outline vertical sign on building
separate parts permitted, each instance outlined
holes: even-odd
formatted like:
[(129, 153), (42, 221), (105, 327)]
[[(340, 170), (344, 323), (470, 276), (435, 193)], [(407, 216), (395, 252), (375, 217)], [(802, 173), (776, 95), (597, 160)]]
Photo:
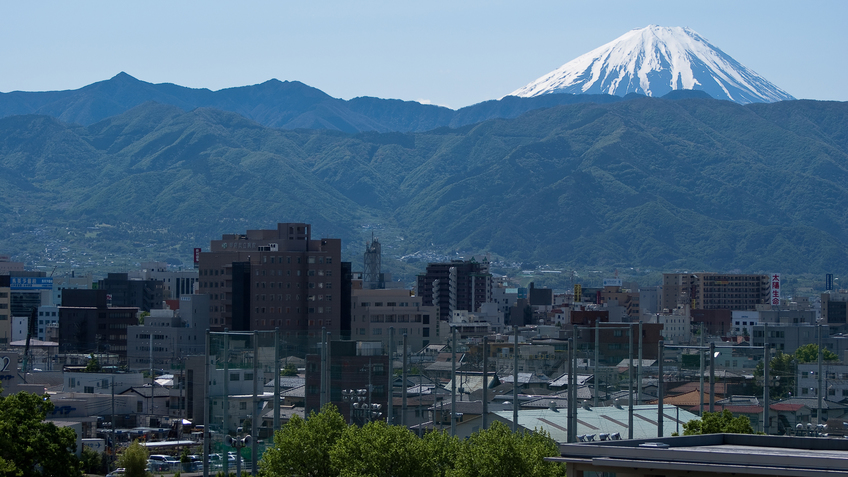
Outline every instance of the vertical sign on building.
[(578, 303), (582, 301), (582, 286), (579, 284), (575, 284), (574, 287), (574, 303)]
[(201, 248), (194, 248), (193, 251), (194, 263), (194, 267), (196, 270), (199, 266), (199, 261), (201, 250)]
[(829, 273), (827, 274), (826, 275), (826, 284), (825, 289), (828, 290), (833, 290), (834, 280), (834, 274), (830, 273)]
[(770, 303), (773, 305), (779, 305), (781, 297), (780, 282), (780, 274), (771, 274), (771, 299)]

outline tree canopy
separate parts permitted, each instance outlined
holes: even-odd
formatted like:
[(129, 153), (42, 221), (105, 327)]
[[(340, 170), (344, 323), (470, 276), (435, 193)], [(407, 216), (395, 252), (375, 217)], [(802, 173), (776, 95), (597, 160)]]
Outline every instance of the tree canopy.
[(339, 475), (331, 463), (330, 451), (348, 426), (333, 404), (328, 404), (318, 413), (312, 412), (306, 420), (295, 415), (279, 430), (275, 433), (274, 447), (267, 449), (261, 460), (260, 471), (262, 476), (325, 477), (333, 477)]
[[(796, 349), (794, 356), (797, 363), (809, 363), (818, 361), (818, 354), (819, 348), (817, 344), (813, 343), (809, 343)], [(826, 348), (823, 348), (822, 353), (822, 361), (837, 361), (838, 357), (836, 354)]]
[(275, 434), (275, 446), (267, 450), (260, 463), (260, 475), (267, 477), (276, 476), (388, 477), (392, 476), (419, 477), (477, 477), (511, 475), (538, 477), (551, 477), (565, 475), (565, 467), (559, 464), (544, 461), (544, 457), (559, 455), (558, 445), (543, 432), (512, 432), (502, 423), (496, 422), (488, 429), (475, 432), (469, 439), (462, 441), (443, 432), (431, 432), (420, 438), (403, 426), (391, 426), (382, 421), (371, 422), (362, 427), (348, 426), (334, 406), (328, 405), (319, 413), (312, 413), (307, 420), (294, 418)]
[(118, 466), (125, 468), (125, 477), (145, 477), (147, 474), (147, 461), (149, 454), (147, 448), (143, 446), (136, 439), (121, 453), (118, 459)]
[[(769, 378), (772, 383), (770, 390), (770, 397), (775, 399), (784, 397), (790, 394), (795, 388), (797, 363), (794, 355), (786, 354), (781, 351), (777, 351), (776, 355), (769, 361)], [(757, 365), (753, 374), (757, 379), (754, 385), (755, 394), (759, 395), (762, 394), (763, 386), (764, 366), (761, 360)]]
[(754, 431), (750, 423), (750, 419), (745, 416), (733, 417), (733, 415), (729, 410), (725, 409), (720, 412), (704, 412), (702, 418), (691, 420), (684, 424), (684, 435), (712, 434), (717, 433), (728, 433), (753, 434)]
[(65, 427), (58, 427), (53, 423), (43, 421), (53, 410), (54, 406), (47, 395), (43, 396), (26, 392), (20, 392), (6, 396), (0, 397), (0, 475), (12, 475), (20, 477), (41, 476), (72, 476), (81, 475), (80, 462), (75, 454), (76, 446), (76, 435), (73, 429)]

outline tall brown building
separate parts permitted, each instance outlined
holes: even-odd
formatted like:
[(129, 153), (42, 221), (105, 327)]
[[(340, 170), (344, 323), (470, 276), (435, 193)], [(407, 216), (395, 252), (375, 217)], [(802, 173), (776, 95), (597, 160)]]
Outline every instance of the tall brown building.
[(693, 309), (712, 310), (721, 309), (755, 311), (757, 305), (769, 303), (771, 289), (770, 276), (758, 274), (754, 275), (711, 273), (668, 273), (663, 275), (663, 286), (660, 308), (674, 309), (678, 303), (688, 303)]
[(210, 251), (199, 253), (199, 291), (210, 296), (210, 327), (217, 332), (227, 328), (231, 331), (272, 330), (278, 327), (287, 342), (305, 345), (320, 339), (322, 327), (335, 337), (350, 336), (350, 264), (341, 262), (341, 239), (311, 240), (310, 224), (298, 223), (279, 223), (275, 230), (248, 230), (246, 234), (229, 234), (211, 242)]

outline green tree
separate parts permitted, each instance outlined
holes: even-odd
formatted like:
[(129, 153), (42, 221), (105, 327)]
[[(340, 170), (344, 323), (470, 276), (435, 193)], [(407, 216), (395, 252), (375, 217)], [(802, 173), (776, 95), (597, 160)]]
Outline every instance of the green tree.
[(425, 443), (404, 426), (391, 426), (382, 421), (372, 421), (362, 427), (349, 426), (330, 451), (331, 462), (341, 477), (371, 476), (376, 477), (404, 476), (409, 477), (429, 477), (434, 475), (430, 469), (431, 461), (427, 454)]
[(118, 461), (118, 466), (124, 468), (126, 477), (145, 477), (147, 474), (147, 462), (149, 455), (147, 448), (143, 446), (135, 439), (119, 456)]
[[(795, 389), (795, 378), (797, 366), (794, 355), (786, 354), (781, 351), (777, 351), (777, 354), (771, 359), (769, 372), (770, 380), (778, 379), (770, 389), (770, 398), (776, 399), (785, 397)], [(756, 378), (754, 386), (754, 391), (756, 395), (762, 395), (763, 385), (764, 366), (761, 360), (757, 365), (753, 373)]]
[(54, 424), (43, 420), (53, 411), (54, 406), (47, 395), (42, 396), (25, 392), (20, 392), (0, 398), (0, 475), (14, 475), (19, 477), (64, 475), (68, 476), (81, 475), (80, 463), (75, 454), (76, 446), (76, 435), (73, 429), (65, 427), (59, 428)]
[(521, 432), (513, 433), (505, 424), (495, 421), (489, 429), (478, 431), (461, 444), (454, 471), (451, 475), (458, 477), (498, 477), (506, 475), (516, 476), (551, 477), (565, 475), (565, 465), (544, 461), (544, 457), (560, 456), (559, 449), (556, 443), (545, 432)]
[(80, 459), (81, 463), (82, 471), (87, 474), (93, 474), (100, 473), (103, 469), (103, 460), (100, 452), (98, 452), (90, 447), (84, 446), (82, 450)]
[(274, 446), (265, 452), (260, 462), (260, 476), (324, 477), (337, 476), (338, 472), (331, 464), (330, 451), (348, 426), (333, 404), (328, 404), (318, 413), (312, 412), (306, 420), (295, 416), (281, 429), (275, 433)]
[(91, 354), (86, 366), (85, 371), (87, 373), (93, 373), (100, 372), (102, 368), (94, 354)]
[(287, 363), (280, 373), (280, 376), (297, 376), (298, 372), (297, 373), (297, 368), (294, 364), (290, 363)]
[(423, 440), (426, 452), (430, 460), (431, 475), (435, 477), (445, 477), (449, 475), (454, 468), (460, 449), (460, 442), (458, 438), (451, 436), (447, 431), (443, 432), (434, 431), (426, 433), (422, 440)]
[[(797, 363), (809, 363), (818, 361), (818, 353), (819, 349), (818, 345), (814, 343), (810, 343), (796, 349), (794, 356)], [(837, 361), (838, 357), (836, 354), (825, 348), (822, 351), (822, 361)]]
[(704, 412), (702, 418), (691, 420), (684, 424), (684, 435), (712, 434), (717, 433), (728, 433), (753, 434), (754, 431), (747, 416), (741, 416), (734, 418), (732, 413), (726, 409), (720, 412)]

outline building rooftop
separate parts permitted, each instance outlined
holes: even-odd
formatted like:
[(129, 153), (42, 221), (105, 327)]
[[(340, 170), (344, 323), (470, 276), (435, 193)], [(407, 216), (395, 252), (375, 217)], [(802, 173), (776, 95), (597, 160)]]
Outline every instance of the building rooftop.
[[(589, 408), (577, 407), (577, 434), (593, 436), (596, 441), (601, 433), (610, 434), (618, 433), (623, 439), (628, 437), (628, 408), (600, 407)], [(519, 409), (518, 424), (528, 430), (543, 429), (557, 442), (563, 443), (567, 442), (566, 429), (567, 410), (563, 408), (547, 409)], [(658, 435), (657, 406), (636, 405), (633, 411), (633, 431), (634, 439), (646, 438)], [(674, 432), (682, 432), (683, 423), (693, 419), (698, 419), (697, 415), (667, 404), (663, 409), (663, 435), (670, 435)], [(503, 421), (511, 423), (513, 414), (511, 410), (493, 413)]]
[(587, 471), (623, 473), (634, 476), (661, 475), (693, 475), (804, 476), (846, 475), (848, 468), (848, 440), (814, 438), (735, 434), (711, 434), (705, 435), (579, 443), (560, 445), (561, 457), (547, 458), (546, 460), (569, 463), (571, 468), (578, 473)]

